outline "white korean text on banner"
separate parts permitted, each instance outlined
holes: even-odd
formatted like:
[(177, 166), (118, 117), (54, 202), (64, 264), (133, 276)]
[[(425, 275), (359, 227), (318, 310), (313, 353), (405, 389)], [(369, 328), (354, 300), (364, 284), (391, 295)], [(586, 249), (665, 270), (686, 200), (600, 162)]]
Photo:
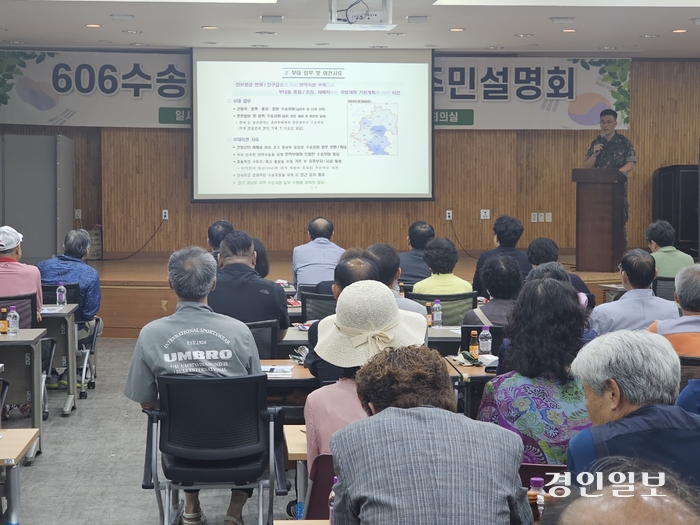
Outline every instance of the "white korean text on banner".
[(190, 54), (111, 53), (107, 52), (56, 52), (0, 50), (0, 123), (38, 125), (108, 127), (189, 127), (191, 123), (191, 82)]
[(618, 114), (618, 129), (627, 129), (629, 124), (631, 59), (504, 58), (464, 57), (435, 57), (433, 75), (434, 103), (433, 122), (435, 128), (464, 129), (589, 129), (598, 127), (600, 111), (613, 108)]

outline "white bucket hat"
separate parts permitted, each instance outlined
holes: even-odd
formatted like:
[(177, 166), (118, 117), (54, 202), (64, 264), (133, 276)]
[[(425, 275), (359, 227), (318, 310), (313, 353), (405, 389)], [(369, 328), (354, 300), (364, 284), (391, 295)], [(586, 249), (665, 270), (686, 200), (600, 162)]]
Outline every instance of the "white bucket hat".
[(331, 364), (343, 368), (362, 367), (372, 356), (390, 346), (394, 347), (424, 344), (427, 325), (425, 317), (417, 313), (399, 310), (394, 295), (387, 286), (377, 281), (358, 281), (343, 289), (337, 301), (336, 314), (325, 318), (318, 324), (318, 340), (315, 350), (319, 357)]

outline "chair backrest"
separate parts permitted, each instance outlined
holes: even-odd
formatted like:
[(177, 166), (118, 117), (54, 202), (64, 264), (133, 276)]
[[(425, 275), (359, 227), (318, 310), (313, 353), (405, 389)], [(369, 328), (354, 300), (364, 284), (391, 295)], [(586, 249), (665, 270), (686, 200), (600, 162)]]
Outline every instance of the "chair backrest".
[(529, 488), (530, 484), (530, 479), (533, 477), (539, 477), (543, 478), (546, 485), (554, 480), (554, 475), (550, 475), (549, 473), (555, 473), (564, 472), (568, 469), (566, 465), (536, 464), (526, 463), (522, 463), (519, 470), (522, 486)]
[(332, 454), (323, 454), (316, 457), (313, 463), (309, 477), (311, 484), (307, 499), (305, 506), (305, 520), (329, 520), (329, 515), (328, 498), (333, 486), (334, 470)]
[(300, 297), (302, 292), (306, 292), (313, 293), (315, 292), (316, 285), (304, 284), (299, 284), (297, 287), (297, 296)]
[(16, 310), (20, 316), (19, 324), (21, 329), (28, 329), (37, 326), (37, 312), (36, 293), (21, 295), (0, 297), (0, 308), (7, 308), (8, 314), (11, 306), (16, 306)]
[(222, 460), (246, 457), (262, 453), (269, 448), (269, 423), (266, 419), (266, 398), (267, 376), (262, 374), (248, 376), (228, 377), (205, 377), (181, 375), (166, 375), (157, 377), (161, 411), (166, 415), (161, 419), (160, 439), (160, 449), (163, 453), (186, 459), (199, 460)]
[(656, 277), (652, 283), (652, 289), (655, 295), (662, 298), (667, 300), (674, 301), (675, 287), (675, 278), (669, 277)]
[(686, 387), (690, 379), (700, 379), (700, 357), (696, 357), (680, 356), (681, 368), (681, 377), (680, 390)]
[(415, 301), (423, 306), (428, 302), (433, 303), (437, 298), (441, 301), (443, 316), (443, 325), (448, 326), (460, 326), (467, 311), (477, 308), (477, 300), (478, 292), (474, 291), (469, 293), (440, 295), (430, 294), (419, 294), (411, 292), (406, 292), (406, 297)]
[[(468, 349), (471, 337), (471, 331), (476, 330), (478, 335), (483, 331), (483, 325), (462, 325), (461, 330), (461, 349), (466, 350)], [(489, 329), (493, 337), (492, 344), (492, 354), (497, 357), (498, 355), (499, 349), (503, 340), (503, 333), (504, 327), (500, 326), (490, 326)]]
[(302, 312), (302, 321), (305, 322), (309, 320), (320, 320), (328, 316), (335, 314), (337, 301), (333, 295), (311, 293), (302, 291), (300, 296)]
[(410, 293), (412, 293), (414, 285), (415, 284), (408, 284), (404, 283), (403, 286), (404, 292), (405, 294)]
[(595, 307), (596, 303), (596, 298), (594, 294), (592, 293), (586, 293), (587, 303), (587, 309), (591, 310)]
[(247, 323), (246, 324), (251, 331), (255, 340), (257, 346), (260, 359), (270, 359), (275, 358), (277, 354), (278, 332), (278, 320), (269, 320)]
[[(63, 284), (66, 289), (66, 295), (67, 303), (72, 304), (79, 304), (80, 300), (80, 292), (78, 283)], [(49, 284), (51, 285), (42, 284), (42, 292), (44, 304), (49, 305), (56, 303), (56, 289), (58, 288), (58, 284)]]

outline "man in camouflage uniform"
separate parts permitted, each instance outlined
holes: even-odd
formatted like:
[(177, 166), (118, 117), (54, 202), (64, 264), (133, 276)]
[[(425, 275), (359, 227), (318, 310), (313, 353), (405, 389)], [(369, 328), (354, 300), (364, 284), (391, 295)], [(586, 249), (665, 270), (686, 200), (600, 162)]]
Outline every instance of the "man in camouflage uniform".
[[(589, 146), (583, 168), (612, 168), (617, 169), (626, 175), (633, 170), (637, 162), (636, 154), (633, 146), (629, 139), (619, 134), (615, 130), (617, 123), (617, 112), (611, 109), (601, 111), (600, 118), (600, 126), (602, 133)], [(629, 215), (628, 190), (627, 181), (624, 185), (623, 233), (624, 247), (627, 248), (627, 230), (626, 225)]]

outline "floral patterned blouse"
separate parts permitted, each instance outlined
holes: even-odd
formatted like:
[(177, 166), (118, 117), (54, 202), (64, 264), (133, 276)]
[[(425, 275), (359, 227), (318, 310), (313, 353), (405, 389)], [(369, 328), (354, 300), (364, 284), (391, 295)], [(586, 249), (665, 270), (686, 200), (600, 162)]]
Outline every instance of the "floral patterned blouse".
[(477, 417), (478, 420), (495, 423), (520, 435), (524, 444), (523, 463), (556, 464), (566, 464), (569, 441), (575, 434), (591, 425), (585, 403), (584, 392), (580, 380), (573, 380), (563, 384), (541, 377), (531, 378), (521, 375), (516, 372), (510, 372), (495, 378), (486, 384)]

